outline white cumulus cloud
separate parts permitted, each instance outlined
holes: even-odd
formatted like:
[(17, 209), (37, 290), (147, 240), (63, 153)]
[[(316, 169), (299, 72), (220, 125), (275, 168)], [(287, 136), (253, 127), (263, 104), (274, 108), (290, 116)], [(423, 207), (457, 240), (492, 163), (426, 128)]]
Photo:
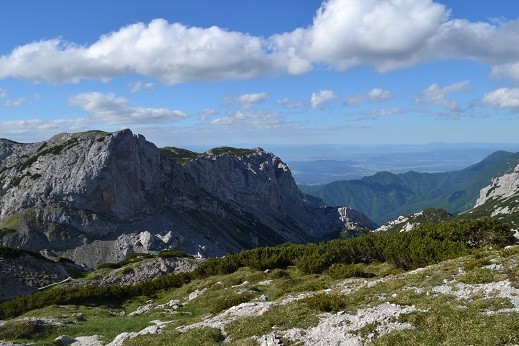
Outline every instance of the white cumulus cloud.
[(305, 104), (303, 102), (299, 101), (290, 101), (286, 96), (285, 98), (279, 99), (276, 100), (276, 103), (281, 106), (286, 107), (284, 108), (291, 109), (304, 108), (305, 106)]
[(8, 92), (4, 89), (0, 88), (0, 98), (2, 98), (6, 97), (7, 93)]
[(312, 93), (310, 101), (310, 104), (312, 108), (317, 108), (322, 106), (337, 98), (337, 97), (336, 93), (331, 90), (323, 90), (316, 92)]
[(391, 92), (391, 91), (379, 88), (374, 88), (368, 92), (367, 96), (370, 102), (381, 102), (386, 101), (392, 98), (393, 96)]
[(147, 91), (153, 90), (155, 86), (154, 83), (145, 83), (141, 81), (139, 81), (130, 85), (130, 91), (131, 93), (135, 93), (142, 90), (149, 90)]
[(4, 107), (11, 108), (15, 108), (19, 107), (25, 102), (25, 98), (23, 97), (19, 97), (15, 99), (10, 99), (5, 101), (4, 103)]
[(428, 39), (432, 38), (438, 31), (439, 27), (448, 19), (449, 13), (445, 6), (430, 0), (401, 0), (397, 1), (377, 0), (330, 0), (324, 2), (314, 18), (311, 26), (307, 29), (299, 28), (290, 33), (277, 35), (273, 39), (280, 49), (291, 50), (302, 59), (314, 62), (325, 62), (340, 70), (346, 70), (352, 67), (362, 65), (373, 65), (382, 71), (391, 69), (395, 65), (400, 65), (404, 61), (414, 60), (412, 55), (424, 48)]
[(204, 121), (208, 118), (218, 113), (217, 112), (215, 109), (209, 108), (205, 108), (199, 113), (200, 119)]
[(482, 100), (484, 104), (494, 108), (519, 108), (519, 88), (501, 88), (485, 94)]
[(451, 59), (471, 59), (490, 65), (494, 75), (519, 80), (519, 20), (484, 22), (473, 22), (463, 19), (451, 18), (451, 12), (441, 3), (431, 0), (325, 0), (316, 12), (312, 22), (291, 32), (279, 33), (266, 38), (239, 32), (226, 30), (216, 26), (206, 28), (191, 27), (157, 18), (147, 23), (135, 23), (101, 36), (97, 41), (87, 45), (55, 39), (43, 40), (20, 45), (7, 54), (0, 57), (0, 79), (11, 77), (51, 83), (76, 82), (86, 79), (107, 80), (118, 76), (135, 74), (154, 78), (168, 84), (196, 81), (218, 81), (232, 79), (244, 79), (285, 74), (302, 74), (322, 65), (344, 71), (356, 66), (372, 66), (380, 73), (429, 61)]
[(12, 136), (29, 141), (35, 141), (35, 135), (39, 138), (43, 139), (48, 138), (53, 134), (60, 132), (77, 131), (86, 129), (88, 126), (86, 120), (82, 118), (78, 118), (74, 119), (51, 119), (53, 120), (35, 119), (8, 121), (0, 122), (0, 137), (10, 137)]
[(442, 87), (435, 83), (431, 84), (428, 88), (421, 92), (421, 94), (417, 97), (416, 102), (443, 106), (444, 107), (453, 112), (458, 111), (459, 107), (458, 103), (448, 96), (448, 95), (452, 93), (468, 91), (470, 89), (470, 85), (468, 81), (462, 81), (448, 86)]
[(212, 125), (224, 126), (241, 127), (261, 129), (266, 129), (277, 128), (283, 126), (283, 123), (277, 113), (272, 112), (265, 110), (254, 111), (246, 109), (242, 109), (234, 112), (229, 112), (226, 117), (218, 118), (211, 121)]
[(379, 118), (384, 117), (399, 115), (403, 115), (409, 113), (410, 109), (406, 108), (402, 108), (395, 107), (391, 108), (376, 109), (363, 111), (361, 116), (356, 119), (357, 120), (375, 120)]
[(264, 92), (259, 92), (261, 93), (252, 93), (244, 94), (240, 95), (235, 98), (235, 102), (244, 107), (251, 107), (252, 105), (262, 103), (269, 99), (269, 95), (268, 94)]
[(156, 108), (134, 107), (129, 106), (126, 98), (122, 97), (118, 97), (113, 94), (104, 94), (97, 92), (84, 93), (71, 97), (68, 101), (70, 105), (78, 107), (86, 111), (90, 116), (94, 120), (109, 124), (138, 124), (164, 122), (176, 121), (187, 117), (187, 114), (179, 110), (171, 110), (167, 108)]
[(36, 81), (57, 82), (75, 82), (85, 79), (97, 79), (104, 80), (123, 75), (134, 73), (155, 78), (169, 84), (191, 81), (215, 81), (229, 79), (242, 79), (287, 72), (287, 60), (275, 53), (268, 53), (268, 45), (265, 39), (238, 32), (231, 32), (215, 26), (209, 28), (189, 27), (176, 23), (171, 24), (162, 19), (155, 19), (148, 24), (138, 23), (123, 27), (117, 31), (101, 36), (98, 41), (89, 46), (83, 46), (55, 39), (30, 43), (16, 48), (9, 54), (0, 57), (0, 79), (8, 77), (23, 78)]
[(344, 104), (349, 105), (358, 105), (364, 102), (368, 102), (375, 103), (381, 102), (389, 100), (393, 97), (393, 93), (389, 90), (378, 88), (374, 88), (365, 94), (361, 94), (349, 97), (344, 100)]

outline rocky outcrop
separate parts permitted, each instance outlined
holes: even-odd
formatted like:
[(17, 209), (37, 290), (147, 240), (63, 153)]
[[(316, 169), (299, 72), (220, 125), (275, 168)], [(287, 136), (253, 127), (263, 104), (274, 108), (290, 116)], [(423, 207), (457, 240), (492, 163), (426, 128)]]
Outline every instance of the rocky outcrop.
[(503, 175), (503, 176), (493, 179), (491, 184), (480, 191), (480, 195), (476, 202), (475, 207), (481, 206), (482, 205), (493, 199), (495, 200), (498, 199), (504, 200), (509, 198), (515, 195), (519, 192), (519, 165), (517, 165), (512, 173)]
[(155, 258), (148, 259), (131, 266), (126, 266), (94, 277), (86, 283), (78, 281), (79, 285), (101, 286), (114, 285), (130, 285), (145, 281), (154, 279), (158, 277), (172, 273), (189, 272), (195, 269), (201, 261), (190, 258), (162, 257)]
[(396, 232), (406, 232), (411, 230), (421, 225), (425, 224), (429, 224), (433, 223), (436, 224), (447, 221), (453, 217), (453, 215), (442, 209), (436, 208), (428, 208), (416, 213), (411, 214), (404, 216), (400, 216), (396, 219), (385, 224), (375, 230), (377, 232), (381, 231)]
[(506, 174), (492, 180), (491, 184), (481, 190), (479, 197), (474, 208), (460, 215), (466, 217), (480, 217), (485, 216), (495, 218), (500, 221), (509, 224), (516, 232), (516, 238), (519, 238), (519, 164), (512, 173)]
[(65, 265), (28, 253), (21, 252), (10, 256), (0, 256), (0, 301), (9, 299), (16, 296), (31, 293), (41, 288), (64, 280), (68, 278), (69, 274)]
[(346, 230), (361, 231), (372, 230), (378, 226), (372, 221), (364, 214), (354, 209), (347, 207), (341, 207), (337, 209), (340, 216), (339, 218), (344, 225)]
[(134, 135), (129, 129), (113, 133), (93, 131), (75, 134), (60, 134), (45, 142), (25, 144), (0, 139), (0, 243), (6, 246), (27, 248), (38, 251), (45, 251), (52, 256), (64, 256), (89, 267), (94, 267), (101, 263), (119, 261), (129, 253), (157, 251), (170, 248), (180, 248), (190, 254), (204, 256), (218, 256), (245, 248), (289, 242), (315, 241), (336, 235), (345, 227), (372, 227), (370, 221), (361, 213), (317, 206), (302, 199), (288, 166), (281, 159), (259, 148), (249, 149), (217, 148), (202, 154), (171, 148), (159, 149), (140, 135)]

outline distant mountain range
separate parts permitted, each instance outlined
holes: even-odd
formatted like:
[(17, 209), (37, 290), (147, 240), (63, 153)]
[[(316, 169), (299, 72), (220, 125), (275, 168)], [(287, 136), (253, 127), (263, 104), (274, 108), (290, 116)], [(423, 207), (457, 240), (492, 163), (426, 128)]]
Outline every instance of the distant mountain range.
[(275, 153), (287, 162), (298, 185), (321, 185), (340, 180), (349, 180), (358, 179), (384, 171), (395, 173), (404, 173), (410, 171), (429, 173), (434, 173), (461, 170), (482, 160), (487, 156), (498, 150), (513, 152), (519, 152), (519, 144), (487, 143), (433, 143), (424, 145), (390, 145), (386, 146), (374, 145), (369, 146), (339, 145), (278, 146), (264, 146), (270, 151)]
[(480, 190), (491, 183), (492, 179), (512, 172), (519, 162), (519, 153), (514, 153), (498, 150), (481, 161), (462, 170), (440, 173), (425, 173), (411, 172), (396, 174), (388, 172), (381, 172), (357, 180), (345, 180), (317, 186), (309, 186), (299, 185), (303, 192), (322, 199), (327, 205), (347, 205), (362, 212), (379, 224), (383, 224), (400, 216), (420, 211), (427, 208), (441, 208), (452, 214), (456, 214), (471, 209), (475, 204), (480, 194)]

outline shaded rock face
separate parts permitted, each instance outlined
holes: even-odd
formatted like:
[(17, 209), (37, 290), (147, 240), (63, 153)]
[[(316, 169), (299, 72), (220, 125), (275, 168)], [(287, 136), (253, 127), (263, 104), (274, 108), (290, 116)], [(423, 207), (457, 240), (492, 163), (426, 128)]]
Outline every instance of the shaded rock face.
[(40, 288), (63, 280), (70, 277), (64, 265), (48, 260), (37, 258), (29, 254), (23, 254), (15, 258), (6, 258), (0, 257), (0, 301), (9, 299), (16, 296), (33, 292)]
[(5, 246), (29, 248), (38, 251), (47, 250), (50, 255), (64, 256), (91, 267), (107, 261), (118, 261), (131, 252), (157, 251), (169, 248), (181, 248), (189, 253), (204, 256), (217, 256), (260, 245), (272, 245), (287, 241), (298, 242), (314, 241), (339, 233), (345, 225), (372, 228), (371, 222), (362, 214), (350, 212), (347, 218), (336, 208), (319, 207), (304, 201), (292, 177), (289, 167), (277, 157), (260, 149), (237, 151), (212, 151), (184, 160), (173, 159), (167, 149), (160, 150), (153, 144), (127, 130), (112, 133), (92, 132), (58, 135), (46, 142), (25, 144), (0, 139), (0, 242)]

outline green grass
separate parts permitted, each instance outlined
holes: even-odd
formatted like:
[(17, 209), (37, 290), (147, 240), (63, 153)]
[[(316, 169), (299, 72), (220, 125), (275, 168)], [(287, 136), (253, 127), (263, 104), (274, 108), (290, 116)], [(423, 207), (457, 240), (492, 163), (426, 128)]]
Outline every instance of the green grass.
[(19, 214), (14, 214), (10, 216), (4, 217), (4, 218), (0, 220), (0, 227), (3, 229), (13, 230), (17, 230), (24, 218), (24, 214), (17, 213)]
[(252, 154), (256, 152), (254, 149), (238, 148), (224, 146), (222, 147), (212, 148), (204, 153), (205, 156), (217, 156), (227, 154), (231, 156), (232, 157), (239, 157), (248, 155)]
[(201, 156), (201, 154), (185, 149), (173, 147), (166, 147), (160, 149), (160, 155), (170, 160), (183, 164), (196, 159)]
[[(404, 273), (385, 263), (357, 264), (362, 272), (377, 275), (371, 278), (334, 279), (327, 274), (306, 274), (296, 267), (266, 271), (245, 267), (231, 273), (194, 279), (180, 287), (157, 291), (152, 297), (157, 304), (163, 304), (172, 299), (183, 301), (183, 306), (171, 314), (159, 308), (145, 314), (131, 317), (127, 315), (148, 302), (149, 296), (139, 296), (111, 306), (53, 305), (29, 312), (15, 319), (7, 320), (6, 328), (0, 330), (0, 340), (10, 340), (24, 343), (49, 344), (59, 335), (100, 335), (104, 342), (108, 342), (124, 331), (138, 331), (150, 325), (152, 319), (169, 322), (162, 335), (142, 336), (127, 341), (124, 345), (221, 345), (224, 337), (219, 329), (204, 327), (195, 328), (182, 333), (177, 328), (195, 323), (245, 301), (253, 301), (261, 295), (267, 296), (268, 301), (278, 301), (271, 308), (261, 315), (242, 317), (230, 322), (225, 326), (226, 344), (233, 345), (250, 346), (255, 344), (250, 338), (255, 335), (267, 335), (275, 329), (278, 334), (285, 330), (296, 328), (306, 329), (317, 325), (321, 313), (343, 311), (354, 315), (360, 308), (375, 307), (386, 302), (406, 306), (414, 305), (419, 310), (399, 317), (397, 321), (410, 323), (414, 329), (393, 332), (387, 335), (377, 335), (377, 328), (382, 321), (365, 325), (353, 332), (364, 338), (373, 338), (373, 345), (477, 345), (513, 344), (519, 342), (518, 313), (504, 313), (499, 310), (514, 307), (510, 299), (494, 296), (489, 297), (476, 293), (469, 299), (457, 299), (451, 295), (432, 293), (434, 287), (443, 285), (447, 282), (466, 280), (468, 284), (506, 279), (506, 274), (491, 270), (475, 265), (466, 272), (460, 271), (472, 260), (490, 259), (514, 272), (519, 262), (519, 246), (503, 250), (478, 250), (466, 257), (453, 259), (413, 272)], [(41, 330), (33, 329), (30, 335), (22, 334), (30, 327), (23, 324), (23, 317), (50, 317), (63, 322), (62, 326)], [(310, 296), (280, 305), (280, 300), (290, 295), (296, 295), (303, 292)], [(186, 298), (196, 290), (204, 292), (187, 303)], [(348, 294), (343, 292), (344, 287), (353, 288), (353, 292)], [(497, 313), (493, 316), (484, 314), (489, 311)]]
[(504, 279), (504, 276), (490, 269), (484, 268), (475, 268), (470, 271), (460, 278), (460, 282), (468, 284), (483, 284), (492, 282), (496, 281), (500, 281), (500, 279)]
[(346, 304), (346, 297), (344, 294), (332, 293), (318, 293), (316, 294), (304, 299), (303, 302), (309, 306), (312, 309), (322, 312), (337, 312), (345, 309), (347, 305)]
[(160, 151), (161, 155), (166, 158), (179, 163), (184, 164), (191, 161), (203, 156), (207, 157), (212, 156), (217, 156), (227, 154), (233, 157), (239, 157), (255, 153), (256, 151), (253, 149), (237, 148), (229, 147), (223, 146), (225, 147), (220, 147), (211, 149), (203, 153), (199, 153), (195, 152), (185, 149), (173, 147), (169, 147), (161, 148)]
[(305, 303), (295, 302), (284, 305), (276, 306), (262, 315), (242, 318), (228, 324), (225, 328), (226, 333), (233, 339), (242, 339), (251, 337), (255, 335), (264, 335), (270, 333), (275, 325), (278, 330), (287, 330), (293, 328), (308, 328), (317, 325), (318, 321), (317, 313)]
[[(279, 285), (280, 294), (290, 291), (317, 291), (327, 287), (331, 278), (321, 274), (337, 263), (359, 265), (353, 268), (362, 268), (362, 263), (367, 264), (386, 262), (397, 268), (409, 270), (440, 262), (447, 259), (460, 257), (479, 247), (493, 246), (498, 248), (509, 243), (513, 235), (508, 227), (488, 218), (475, 220), (465, 220), (434, 225), (423, 225), (405, 233), (379, 232), (344, 240), (334, 240), (327, 243), (311, 244), (283, 244), (278, 246), (248, 250), (224, 257), (206, 260), (191, 273), (170, 274), (132, 285), (95, 287), (59, 287), (16, 298), (0, 303), (0, 319), (16, 316), (24, 312), (51, 304), (99, 304), (122, 301), (140, 295), (152, 296), (163, 290), (184, 285), (196, 279), (203, 279), (214, 276), (239, 272), (240, 268), (250, 267), (257, 270), (274, 269), (283, 269), (293, 265), (303, 274), (315, 274), (306, 277), (303, 281), (295, 275), (289, 275), (285, 282)], [(135, 254), (120, 262), (109, 266), (119, 267), (139, 261), (150, 255)], [(366, 275), (371, 272), (362, 270)]]
[(99, 265), (97, 269), (107, 268), (112, 269), (118, 269), (123, 267), (129, 264), (132, 264), (140, 262), (144, 260), (145, 259), (152, 258), (155, 256), (154, 255), (146, 253), (130, 253), (125, 259), (115, 263), (104, 263), (100, 265)]
[[(16, 319), (8, 322), (4, 327), (0, 327), (0, 340), (8, 340), (20, 342), (36, 342), (40, 344), (52, 343), (54, 339), (61, 335), (83, 336), (96, 334), (101, 336), (104, 341), (111, 341), (119, 334), (126, 331), (139, 331), (150, 325), (151, 320), (160, 316), (157, 315), (136, 316), (130, 317), (124, 316), (120, 313), (126, 311), (122, 308), (111, 308), (104, 306), (97, 307), (79, 306), (60, 306), (54, 305), (41, 309), (35, 310)], [(44, 325), (34, 329), (35, 323), (29, 323), (22, 318), (42, 318), (42, 317), (55, 319), (63, 324), (58, 326)], [(13, 335), (13, 331), (17, 333)]]
[[(52, 342), (59, 335), (100, 335), (105, 343), (124, 331), (140, 331), (154, 320), (169, 321), (163, 335), (138, 337), (131, 344), (168, 345), (201, 344), (216, 345), (222, 342), (220, 331), (209, 328), (197, 328), (181, 334), (177, 328), (199, 322), (243, 302), (255, 302), (268, 305), (275, 302), (270, 309), (261, 315), (239, 318), (228, 323), (223, 329), (232, 339), (231, 345), (251, 345), (251, 336), (269, 334), (273, 328), (279, 331), (295, 328), (308, 328), (317, 324), (322, 313), (344, 311), (351, 314), (363, 309), (386, 303), (415, 307), (422, 310), (400, 317), (400, 321), (410, 323), (418, 334), (405, 340), (409, 344), (462, 344), (468, 340), (462, 336), (448, 336), (454, 329), (448, 325), (460, 318), (472, 319), (461, 325), (467, 334), (473, 324), (477, 333), (487, 333), (485, 323), (497, 323), (503, 339), (514, 341), (514, 326), (508, 326), (510, 315), (499, 310), (512, 307), (512, 301), (505, 298), (475, 294), (469, 299), (457, 299), (452, 295), (435, 293), (434, 287), (463, 282), (469, 285), (503, 280), (518, 276), (519, 248), (489, 250), (486, 245), (506, 240), (508, 230), (484, 220), (480, 222), (449, 223), (445, 226), (427, 226), (405, 234), (374, 235), (310, 245), (285, 244), (277, 247), (252, 250), (218, 259), (205, 260), (198, 271), (178, 276), (171, 275), (127, 287), (54, 288), (0, 304), (0, 310), (7, 322), (0, 334), (0, 339), (26, 343), (36, 340), (41, 344)], [(424, 248), (417, 245), (418, 252), (413, 255), (413, 241), (430, 244), (443, 238), (457, 240), (451, 242), (460, 245), (459, 238), (484, 248), (464, 248), (451, 259), (413, 272), (406, 272), (392, 260), (380, 261), (378, 256), (418, 256)], [(408, 335), (409, 331), (394, 332), (387, 336), (374, 335), (378, 324), (364, 325), (356, 331), (362, 337), (375, 337), (374, 343), (391, 344)], [(180, 301), (182, 305), (178, 310), (156, 309), (138, 316), (127, 316), (145, 303), (151, 298), (158, 304), (164, 304), (173, 299)], [(34, 326), (24, 325), (23, 317), (51, 317), (62, 322), (60, 326), (39, 330)], [(148, 255), (134, 254), (118, 264), (122, 270), (131, 270), (133, 264), (144, 259)], [(485, 345), (497, 340), (495, 333), (488, 336), (476, 335), (473, 339)], [(326, 264), (314, 273), (315, 266), (308, 270), (314, 257)], [(495, 271), (484, 267), (488, 262), (503, 265), (504, 271)], [(445, 247), (433, 246), (426, 249), (435, 262), (439, 262), (430, 251), (444, 251)], [(297, 300), (281, 304), (280, 300), (305, 292)], [(111, 268), (105, 268), (88, 275), (102, 275)], [(188, 300), (189, 295), (197, 290), (200, 294), (196, 298)], [(482, 313), (489, 311), (497, 313), (494, 317)], [(487, 230), (481, 233), (475, 232), (474, 228)], [(487, 225), (498, 233), (488, 232)], [(306, 257), (304, 266), (299, 260)], [(356, 262), (348, 261), (344, 258), (353, 258)], [(74, 317), (81, 312), (81, 320)], [(411, 252), (403, 255), (402, 249)]]
[(459, 307), (448, 304), (437, 304), (430, 307), (430, 311), (413, 313), (402, 317), (400, 321), (411, 323), (415, 328), (411, 330), (397, 331), (384, 336), (374, 341), (372, 345), (460, 345), (504, 345), (517, 344), (519, 340), (519, 325), (517, 321), (519, 314), (502, 314), (494, 316), (489, 316), (481, 314), (478, 308), (473, 306), (465, 307)]

